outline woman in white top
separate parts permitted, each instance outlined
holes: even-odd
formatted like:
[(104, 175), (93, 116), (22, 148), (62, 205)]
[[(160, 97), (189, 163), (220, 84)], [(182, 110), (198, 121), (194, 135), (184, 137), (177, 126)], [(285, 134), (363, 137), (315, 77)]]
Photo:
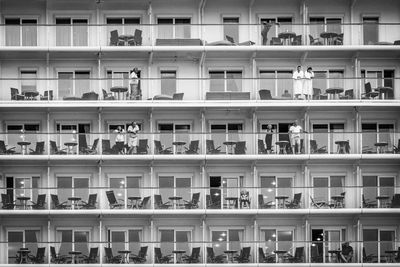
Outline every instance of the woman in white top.
[(299, 95), (300, 97), (303, 93), (303, 82), (304, 74), (302, 70), (301, 71), (301, 66), (297, 66), (296, 72), (295, 70), (293, 73), (293, 77), (292, 75), (293, 81), (293, 94), (295, 98), (295, 99), (299, 99)]
[(139, 127), (137, 123), (136, 122), (132, 122), (131, 126), (130, 124), (127, 130), (128, 134), (128, 148), (129, 146), (128, 154), (135, 154), (137, 153), (138, 139), (137, 134), (139, 131)]
[(119, 125), (115, 131), (114, 131), (116, 134), (115, 142), (125, 142), (125, 130), (120, 126)]
[(137, 68), (133, 68), (135, 69), (131, 70), (129, 77), (130, 93), (130, 99), (133, 100), (139, 99), (138, 84), (139, 82), (137, 74), (138, 73), (138, 69)]
[(314, 77), (314, 72), (313, 72), (311, 67), (308, 67), (306, 72), (304, 74), (303, 92), (303, 95), (304, 93), (306, 99), (311, 99), (311, 97), (313, 93), (313, 84), (312, 80)]

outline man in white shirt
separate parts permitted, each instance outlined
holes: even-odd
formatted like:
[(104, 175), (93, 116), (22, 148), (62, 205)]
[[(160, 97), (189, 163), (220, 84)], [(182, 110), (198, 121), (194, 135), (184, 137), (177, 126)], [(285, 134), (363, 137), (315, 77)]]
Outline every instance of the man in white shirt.
[(297, 119), (289, 129), (289, 135), (293, 153), (294, 155), (296, 150), (296, 146), (298, 147), (297, 154), (300, 154), (300, 148), (301, 150), (300, 144), (300, 140), (301, 134), (303, 131), (301, 126), (299, 125)]
[(131, 71), (129, 76), (130, 94), (130, 98), (131, 100), (135, 100), (140, 99), (140, 95), (138, 89), (138, 84), (139, 82), (137, 74), (139, 69), (135, 68), (132, 70)]
[(127, 130), (128, 134), (128, 148), (129, 146), (128, 154), (135, 154), (137, 153), (138, 139), (137, 134), (139, 131), (139, 127), (137, 122), (132, 122), (131, 126), (130, 124)]
[(303, 85), (304, 73), (302, 70), (301, 66), (297, 66), (296, 72), (295, 70), (293, 73), (293, 77), (292, 75), (293, 81), (293, 94), (295, 99), (297, 100), (303, 93)]

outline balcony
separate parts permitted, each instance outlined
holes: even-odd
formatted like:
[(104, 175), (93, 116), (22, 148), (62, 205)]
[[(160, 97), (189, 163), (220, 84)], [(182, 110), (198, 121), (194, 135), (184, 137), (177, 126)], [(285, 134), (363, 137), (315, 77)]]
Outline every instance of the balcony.
[[(120, 238), (115, 235), (114, 240), (102, 241), (90, 241), (87, 235), (82, 236), (79, 242), (64, 241), (32, 242), (0, 242), (4, 250), (2, 254), (9, 256), (3, 258), (1, 263), (10, 266), (18, 264), (24, 265), (35, 264), (72, 264), (76, 265), (87, 264), (94, 266), (100, 266), (100, 264), (177, 264), (181, 265), (194, 264), (200, 265), (213, 264), (256, 266), (260, 263), (273, 264), (291, 264), (312, 263), (318, 266), (326, 264), (330, 266), (351, 263), (361, 267), (361, 263), (367, 263), (373, 266), (379, 266), (383, 263), (389, 266), (397, 266), (400, 261), (398, 256), (400, 252), (397, 248), (399, 244), (394, 239), (382, 241), (357, 241), (353, 240), (345, 241), (338, 239), (331, 241), (325, 241), (323, 237), (319, 238), (313, 236), (314, 241), (293, 240), (293, 233), (283, 241), (278, 241), (279, 237), (284, 238), (278, 234), (265, 241), (240, 241), (245, 238), (239, 235), (236, 239), (232, 235), (216, 236), (219, 232), (213, 231), (213, 241), (196, 241), (184, 240), (180, 242), (165, 239), (161, 242), (151, 241), (126, 241), (124, 237)], [(67, 238), (64, 234), (62, 238)]]
[[(72, 24), (64, 22), (56, 24), (44, 25), (33, 21), (27, 24), (1, 24), (0, 28), (5, 37), (0, 44), (0, 46), (15, 47), (85, 47), (114, 46), (118, 47), (147, 46), (247, 46), (255, 45), (260, 46), (306, 46), (310, 45), (327, 46), (399, 45), (400, 37), (398, 33), (399, 23), (391, 23), (345, 24), (340, 22), (328, 23), (313, 22), (309, 24), (297, 24), (287, 23), (266, 25), (262, 24), (184, 24), (106, 24), (100, 25), (84, 23), (78, 23)], [(44, 38), (51, 35), (53, 38)]]

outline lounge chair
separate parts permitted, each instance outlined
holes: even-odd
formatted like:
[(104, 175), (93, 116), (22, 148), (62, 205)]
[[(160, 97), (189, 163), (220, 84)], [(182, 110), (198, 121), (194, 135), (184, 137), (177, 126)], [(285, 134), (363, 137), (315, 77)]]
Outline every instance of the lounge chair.
[(45, 209), (46, 194), (39, 194), (37, 198), (37, 202), (35, 202), (31, 201), (32, 205), (31, 203), (31, 208), (34, 209)]
[(115, 100), (115, 98), (112, 93), (107, 93), (107, 91), (103, 89), (102, 90), (103, 96), (103, 100)]
[(102, 139), (102, 154), (108, 155), (110, 154), (114, 154), (114, 150), (111, 149), (111, 144), (109, 139)]
[(105, 249), (105, 253), (106, 263), (121, 263), (122, 261), (122, 257), (121, 255), (113, 256), (112, 249), (108, 247), (103, 248)]
[(30, 149), (31, 152), (29, 153), (32, 155), (42, 155), (44, 152), (44, 148), (45, 142), (43, 141), (41, 142), (36, 142), (36, 145), (35, 150)]
[(213, 248), (214, 247), (207, 247), (207, 263), (222, 263), (224, 262), (225, 256), (223, 255), (215, 255)]
[(249, 263), (250, 261), (250, 255), (251, 247), (243, 247), (239, 255), (234, 257), (235, 260), (239, 263)]
[(319, 148), (317, 143), (316, 140), (310, 140), (310, 150), (311, 154), (324, 154), (328, 153), (326, 149), (327, 148), (326, 146), (320, 147)]
[(229, 36), (230, 35), (225, 35), (225, 39), (229, 42), (233, 44), (231, 45), (246, 46), (250, 46), (255, 44), (255, 42), (249, 41), (251, 40), (239, 43), (236, 43), (236, 42), (233, 37)]
[(83, 201), (80, 203), (80, 207), (83, 209), (96, 209), (97, 197), (97, 193), (93, 194), (90, 194), (88, 198), (88, 200), (87, 202)]
[(184, 93), (174, 93), (172, 97), (172, 100), (183, 100)]
[(99, 140), (97, 137), (93, 142), (92, 146), (81, 147), (80, 149), (80, 153), (88, 155), (92, 155), (97, 154), (97, 148), (99, 141)]
[(131, 254), (130, 259), (136, 264), (141, 264), (146, 262), (147, 261), (146, 256), (147, 258), (147, 254), (148, 246), (142, 246), (144, 247), (140, 247), (140, 249), (138, 255), (135, 255)]
[(173, 154), (172, 149), (171, 151), (172, 147), (164, 148), (164, 147), (161, 143), (160, 141), (156, 140), (154, 140), (155, 148), (155, 153), (158, 154)]
[(263, 140), (262, 139), (258, 139), (258, 154), (267, 154), (267, 151)]
[(50, 140), (50, 154), (55, 155), (65, 155), (67, 154), (66, 149), (59, 149), (57, 146), (56, 142)]
[(216, 149), (214, 145), (214, 140), (206, 140), (207, 154), (220, 154), (221, 152), (220, 150), (221, 146), (218, 146)]
[(46, 101), (53, 100), (53, 90), (46, 90), (45, 92), (44, 90), (44, 95), (42, 96), (41, 94), (40, 99), (42, 101)]
[(302, 43), (302, 35), (297, 35), (293, 38), (292, 43), (292, 45), (301, 45)]
[(63, 201), (65, 202), (60, 203), (58, 196), (58, 195), (51, 194), (51, 198), (53, 207), (53, 209), (66, 209), (70, 206), (66, 204), (69, 202), (67, 201)]
[(119, 38), (118, 30), (114, 30), (110, 32), (110, 46), (124, 46), (124, 42), (121, 40)]
[(322, 41), (318, 38), (315, 38), (311, 35), (309, 35), (310, 45), (323, 45)]
[(7, 146), (6, 146), (4, 141), (2, 140), (0, 140), (0, 155), (5, 155), (14, 154), (15, 152), (15, 147), (7, 148)]
[(134, 34), (133, 39), (128, 40), (128, 45), (133, 46), (141, 46), (142, 44), (142, 30), (136, 29), (135, 30)]
[(185, 154), (198, 154), (199, 146), (199, 140), (194, 140), (190, 142), (189, 147), (190, 148), (185, 147)]
[(170, 263), (171, 259), (172, 261), (173, 256), (171, 255), (162, 255), (161, 250), (160, 248), (156, 247), (154, 248), (155, 258), (155, 263)]
[(50, 262), (52, 263), (59, 264), (65, 263), (67, 261), (67, 257), (69, 256), (61, 255), (57, 255), (55, 248), (56, 247), (50, 246), (50, 250), (51, 258)]
[[(114, 191), (110, 190), (111, 191), (106, 191), (106, 195), (109, 202), (109, 205), (110, 209), (121, 208), (125, 207), (123, 203), (119, 203), (115, 196)], [(123, 202), (124, 202), (124, 200), (120, 199), (119, 200)]]
[(247, 191), (241, 191), (240, 193), (239, 204), (240, 208), (250, 208), (251, 203), (250, 200), (249, 192)]
[(259, 247), (258, 249), (259, 253), (258, 256), (259, 254), (259, 263), (275, 263), (276, 261), (276, 256), (273, 254), (269, 255), (265, 255), (264, 250), (263, 252), (263, 248)]
[(302, 193), (296, 193), (294, 196), (293, 200), (287, 204), (286, 205), (287, 208), (295, 209), (296, 208), (300, 208), (301, 200)]
[(148, 154), (148, 139), (139, 139), (137, 151), (137, 154)]
[(30, 255), (28, 255), (28, 257), (32, 263), (37, 264), (41, 264), (46, 262), (44, 262), (45, 254), (45, 247), (38, 247), (37, 250), (36, 256)]
[(221, 204), (220, 200), (219, 200), (215, 197), (212, 198), (211, 196), (207, 194), (206, 197), (206, 205), (207, 209), (219, 209), (221, 208)]
[(93, 247), (95, 248), (90, 248), (90, 251), (88, 256), (83, 255), (83, 262), (86, 263), (97, 263), (98, 261), (97, 262), (98, 252), (99, 248), (97, 247)]
[(376, 200), (372, 201), (371, 201), (367, 199), (366, 200), (364, 194), (362, 194), (362, 207), (365, 208), (377, 208), (377, 204)]
[(324, 201), (316, 201), (310, 196), (311, 203), (312, 207), (319, 208), (326, 208), (330, 206), (329, 204)]
[(279, 45), (283, 45), (283, 44), (282, 40), (278, 37), (272, 37), (270, 43), (271, 46)]
[(264, 198), (263, 194), (259, 194), (258, 197), (258, 208), (261, 209), (266, 209), (275, 208), (275, 206), (274, 201), (270, 201), (266, 203), (264, 202)]
[(11, 94), (11, 100), (25, 100), (25, 96), (21, 94), (19, 94), (19, 90), (16, 88), (12, 88), (12, 87), (10, 88)]
[(234, 154), (246, 154), (246, 142), (244, 141), (238, 141), (236, 144), (235, 148), (234, 149)]
[(270, 90), (265, 89), (261, 89), (260, 91), (259, 89), (259, 95), (261, 100), (273, 100), (273, 98)]
[(155, 208), (158, 209), (167, 209), (171, 207), (171, 205), (169, 201), (164, 203), (163, 204), (162, 197), (162, 196), (158, 194), (155, 194), (154, 197)]
[(295, 255), (294, 256), (290, 256), (289, 254), (288, 261), (291, 263), (303, 263), (304, 261), (304, 247), (297, 247), (295, 251)]
[(200, 193), (193, 193), (191, 201), (185, 201), (184, 199), (185, 204), (184, 205), (186, 209), (195, 209), (199, 208), (199, 205)]
[(395, 194), (392, 199), (391, 206), (391, 208), (400, 208), (400, 194)]
[(145, 196), (141, 202), (138, 207), (140, 208), (138, 209), (145, 209), (149, 207), (147, 207), (150, 201), (150, 198), (152, 197), (148, 196), (146, 198)]
[(16, 205), (15, 206), (15, 201), (12, 201), (11, 196), (8, 194), (1, 194), (2, 205), (2, 209), (13, 210)]
[(200, 254), (200, 247), (195, 247), (191, 249), (193, 250), (192, 251), (191, 255), (184, 255), (182, 258), (182, 260), (186, 263), (198, 263), (200, 262), (199, 258)]

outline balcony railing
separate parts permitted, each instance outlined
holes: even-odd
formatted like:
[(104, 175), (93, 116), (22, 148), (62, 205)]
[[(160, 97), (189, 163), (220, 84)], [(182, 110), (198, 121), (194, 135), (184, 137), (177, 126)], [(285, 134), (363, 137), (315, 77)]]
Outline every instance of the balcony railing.
[(89, 78), (90, 74), (85, 78), (70, 77), (65, 79), (61, 78), (0, 78), (0, 84), (3, 89), (0, 95), (0, 101), (29, 101), (29, 103), (42, 103), (56, 101), (163, 101), (231, 101), (239, 100), (244, 101), (280, 101), (284, 100), (315, 101), (329, 100), (336, 101), (361, 100), (371, 101), (400, 99), (399, 89), (400, 77), (383, 78), (343, 77), (328, 77), (324, 74), (315, 74), (313, 80), (301, 79), (299, 84), (292, 79), (292, 69), (282, 73), (276, 75), (274, 71), (269, 71), (260, 74), (260, 78), (244, 78), (241, 73), (231, 73), (229, 77), (225, 78), (223, 73), (212, 73), (206, 78), (153, 78), (141, 77), (137, 86), (131, 86), (128, 78)]
[[(2, 255), (8, 255), (8, 257), (3, 257), (0, 263), (12, 265), (19, 264), (102, 264), (124, 264), (128, 263), (155, 264), (237, 264), (248, 264), (256, 266), (260, 263), (317, 263), (321, 264), (358, 263), (380, 264), (385, 263), (400, 263), (399, 252), (397, 248), (400, 244), (395, 239), (384, 241), (366, 241), (342, 240), (336, 237), (334, 241), (325, 241), (323, 236), (312, 236), (313, 241), (293, 240), (293, 233), (289, 231), (287, 236), (275, 234), (263, 241), (246, 240), (246, 235), (230, 235), (227, 231), (212, 231), (213, 241), (190, 241), (190, 233), (180, 241), (169, 240), (164, 236), (162, 241), (141, 241), (137, 240), (127, 241), (123, 236), (107, 241), (90, 241), (88, 232), (80, 237), (81, 241), (59, 241), (25, 242), (21, 241), (11, 242), (0, 242), (2, 246)], [(270, 231), (261, 231), (262, 239), (266, 238)], [(284, 237), (285, 241), (277, 240)], [(124, 234), (124, 229), (118, 232)], [(222, 234), (218, 237), (218, 232)]]
[(340, 23), (282, 24), (197, 24), (116, 24), (95, 25), (85, 23), (80, 24), (52, 24), (46, 25), (33, 23), (24, 25), (13, 25), (1, 24), (0, 30), (5, 34), (0, 46), (46, 47), (50, 46), (71, 47), (94, 46), (140, 46), (163, 45), (181, 46), (188, 45), (197, 46), (208, 45), (245, 46), (256, 45), (279, 46), (320, 45), (399, 45), (399, 23), (372, 23), (364, 24), (356, 23), (352, 24)]
[(400, 208), (400, 187), (392, 186), (353, 186), (343, 185), (344, 181), (339, 180), (331, 181), (334, 185), (329, 186), (328, 179), (319, 178), (314, 181), (315, 185), (311, 187), (295, 187), (289, 184), (277, 186), (275, 180), (271, 180), (271, 184), (258, 187), (242, 187), (228, 186), (228, 182), (224, 180), (221, 187), (199, 187), (187, 185), (182, 187), (150, 187), (126, 185), (124, 179), (110, 179), (110, 187), (88, 187), (84, 185), (66, 188), (31, 187), (24, 184), (18, 184), (18, 187), (0, 188), (2, 195), (2, 209), (10, 211), (19, 210), (34, 211), (47, 210), (74, 210), (80, 212), (87, 210), (131, 210), (137, 212), (149, 210), (164, 212), (185, 212), (189, 210), (195, 211), (204, 210), (260, 210), (269, 211), (284, 209), (288, 210), (313, 209), (317, 210), (330, 209), (377, 209)]
[(231, 132), (199, 133), (191, 131), (175, 133), (171, 132), (153, 133), (139, 132), (135, 138), (131, 138), (127, 132), (119, 133), (115, 132), (103, 133), (79, 133), (75, 130), (69, 130), (62, 133), (40, 133), (15, 131), (15, 133), (0, 133), (0, 156), (11, 156), (22, 155), (29, 156), (74, 156), (78, 155), (87, 156), (118, 156), (122, 158), (128, 156), (143, 156), (150, 155), (171, 156), (222, 155), (226, 156), (265, 155), (275, 156), (294, 155), (334, 154), (344, 156), (353, 154), (400, 154), (400, 133), (391, 131), (383, 132), (329, 132), (325, 130), (301, 133), (297, 136), (284, 132), (270, 132), (248, 133), (239, 131)]

